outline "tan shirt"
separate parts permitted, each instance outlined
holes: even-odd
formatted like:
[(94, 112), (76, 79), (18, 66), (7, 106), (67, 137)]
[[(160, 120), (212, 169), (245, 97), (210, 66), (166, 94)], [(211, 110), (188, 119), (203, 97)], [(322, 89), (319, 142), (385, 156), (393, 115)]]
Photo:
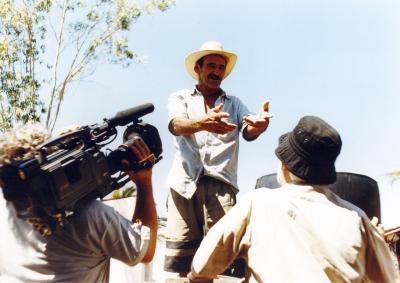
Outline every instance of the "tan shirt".
[(335, 195), (326, 187), (318, 187), (290, 185), (277, 189), (259, 189), (249, 194), (225, 215), (208, 233), (197, 252), (192, 263), (192, 273), (204, 276), (212, 276), (222, 273), (236, 257), (243, 256), (248, 264), (246, 277), (249, 282), (275, 282), (279, 283), (290, 282), (399, 282), (395, 269), (385, 242), (362, 211)]

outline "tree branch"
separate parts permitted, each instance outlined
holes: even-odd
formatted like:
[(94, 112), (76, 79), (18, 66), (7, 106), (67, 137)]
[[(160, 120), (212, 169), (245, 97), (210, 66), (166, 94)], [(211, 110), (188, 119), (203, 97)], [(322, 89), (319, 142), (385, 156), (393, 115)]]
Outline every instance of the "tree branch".
[(53, 70), (53, 74), (52, 79), (53, 79), (52, 88), (50, 95), (50, 98), (48, 106), (48, 111), (46, 121), (46, 125), (49, 129), (50, 125), (49, 126), (51, 114), (52, 111), (54, 98), (56, 94), (57, 76), (58, 72), (58, 68), (60, 52), (60, 47), (62, 43), (62, 40), (66, 15), (68, 3), (68, 0), (64, 0), (63, 2), (62, 11), (61, 22), (60, 31), (57, 38), (56, 39), (56, 52), (53, 67), (52, 65)]

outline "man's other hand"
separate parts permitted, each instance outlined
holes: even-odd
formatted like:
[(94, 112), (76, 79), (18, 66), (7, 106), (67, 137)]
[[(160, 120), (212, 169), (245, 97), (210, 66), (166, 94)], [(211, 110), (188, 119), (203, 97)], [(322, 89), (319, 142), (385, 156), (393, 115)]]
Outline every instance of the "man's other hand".
[(229, 117), (229, 113), (225, 112), (221, 112), (222, 109), (224, 105), (222, 103), (217, 106), (213, 108), (202, 118), (200, 122), (201, 126), (201, 129), (210, 132), (220, 134), (225, 134), (236, 129), (237, 125), (225, 121), (225, 119)]
[(244, 119), (245, 121), (248, 125), (261, 130), (263, 131), (266, 130), (269, 124), (269, 120), (274, 116), (268, 112), (269, 110), (269, 101), (264, 101), (262, 108), (258, 114), (259, 115), (253, 116), (249, 116)]

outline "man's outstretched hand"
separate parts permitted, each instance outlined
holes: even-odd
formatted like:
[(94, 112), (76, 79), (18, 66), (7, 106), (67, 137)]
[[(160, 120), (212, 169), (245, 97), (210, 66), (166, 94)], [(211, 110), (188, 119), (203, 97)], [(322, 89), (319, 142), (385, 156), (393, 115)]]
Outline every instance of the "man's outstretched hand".
[(229, 113), (225, 112), (221, 112), (221, 109), (222, 111), (224, 105), (222, 103), (217, 106), (211, 109), (210, 110), (200, 121), (201, 129), (210, 132), (220, 134), (225, 134), (237, 128), (237, 125), (224, 121), (226, 120), (224, 119), (230, 117)]
[(244, 120), (245, 121), (247, 125), (245, 129), (244, 128), (243, 137), (247, 140), (253, 140), (255, 139), (268, 128), (269, 124), (269, 120), (272, 118), (272, 114), (269, 113), (269, 101), (264, 101), (263, 105), (258, 115), (245, 117)]
[(269, 110), (269, 101), (267, 100), (268, 101), (264, 101), (261, 111), (259, 112), (257, 116), (248, 116), (244, 119), (245, 121), (248, 125), (261, 130), (266, 130), (269, 124), (269, 120), (274, 116), (268, 112)]

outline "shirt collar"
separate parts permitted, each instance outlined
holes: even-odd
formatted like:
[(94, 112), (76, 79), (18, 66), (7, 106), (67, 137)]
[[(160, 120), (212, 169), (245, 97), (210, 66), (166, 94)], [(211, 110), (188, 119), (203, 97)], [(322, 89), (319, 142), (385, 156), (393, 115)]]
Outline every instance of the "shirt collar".
[[(193, 89), (191, 94), (194, 96), (198, 95), (202, 95), (202, 94), (197, 88), (197, 87), (196, 85)], [(220, 97), (224, 99), (228, 99), (229, 101), (229, 97), (226, 94), (224, 90), (220, 89), (221, 95), (220, 93)]]

